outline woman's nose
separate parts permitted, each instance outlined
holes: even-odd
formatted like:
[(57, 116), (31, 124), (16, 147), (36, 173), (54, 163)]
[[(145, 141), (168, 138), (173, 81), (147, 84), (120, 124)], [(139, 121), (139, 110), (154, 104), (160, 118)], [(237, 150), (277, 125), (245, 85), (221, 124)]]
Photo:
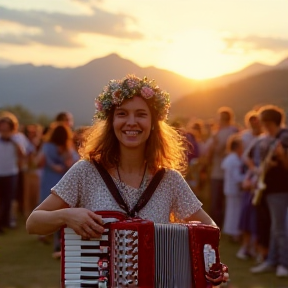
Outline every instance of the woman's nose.
[(132, 114), (131, 113), (128, 117), (127, 122), (128, 125), (135, 125), (136, 123), (136, 119), (134, 115)]

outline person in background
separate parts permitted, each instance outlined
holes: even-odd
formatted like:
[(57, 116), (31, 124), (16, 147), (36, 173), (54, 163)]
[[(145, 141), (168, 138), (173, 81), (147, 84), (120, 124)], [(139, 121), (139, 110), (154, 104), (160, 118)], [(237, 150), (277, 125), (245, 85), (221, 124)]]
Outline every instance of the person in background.
[[(242, 140), (244, 148), (244, 152), (242, 157), (243, 163), (243, 173), (245, 173), (245, 177), (242, 184), (242, 195), (241, 214), (240, 218), (239, 227), (242, 233), (242, 237), (241, 246), (236, 255), (237, 258), (245, 260), (249, 259), (251, 257), (255, 257), (257, 262), (262, 262), (265, 252), (265, 248), (261, 249), (257, 243), (257, 213), (256, 208), (252, 203), (253, 194), (251, 190), (251, 177), (253, 177), (249, 169), (245, 163), (246, 154), (248, 153), (250, 149), (259, 138), (262, 133), (262, 126), (259, 118), (258, 111), (252, 110), (247, 112), (244, 118), (246, 129), (240, 132), (240, 136)], [(257, 253), (257, 250), (260, 250), (264, 252)]]
[(249, 147), (258, 136), (262, 134), (262, 126), (259, 117), (258, 112), (254, 110), (250, 110), (252, 111), (247, 112), (244, 118), (244, 120), (246, 128), (242, 131), (240, 133), (242, 139), (244, 151), (249, 148)]
[(264, 179), (264, 188), (261, 198), (268, 206), (271, 219), (271, 224), (268, 255), (267, 259), (262, 263), (257, 266), (251, 268), (251, 273), (262, 273), (276, 270), (276, 276), (281, 277), (288, 277), (288, 238), (285, 229), (285, 225), (288, 202), (288, 129), (283, 127), (285, 122), (284, 111), (279, 107), (271, 105), (263, 106), (259, 111), (259, 117), (267, 136), (262, 139), (260, 144), (261, 148), (262, 161), (261, 170), (259, 172)]
[[(51, 194), (32, 212), (27, 221), (26, 226), (29, 233), (42, 234), (48, 234), (56, 231), (65, 224), (84, 238), (96, 238), (104, 232), (103, 219), (92, 211), (117, 211), (131, 215), (139, 199), (143, 194), (152, 179), (156, 174), (162, 177), (152, 196), (145, 206), (136, 213), (138, 217), (159, 223), (169, 223), (172, 215), (178, 220), (185, 221), (195, 220), (207, 224), (215, 226), (214, 222), (201, 207), (201, 203), (193, 193), (181, 174), (187, 170), (187, 160), (186, 151), (182, 136), (166, 122), (170, 104), (169, 94), (159, 88), (155, 81), (145, 78), (141, 79), (133, 75), (128, 75), (120, 80), (111, 80), (96, 100), (95, 124), (85, 131), (85, 138), (79, 150), (82, 159), (73, 165), (57, 184), (51, 190)], [(99, 173), (100, 169), (107, 172), (109, 179), (116, 185), (117, 190), (125, 205), (120, 205), (113, 197)], [(227, 280), (226, 268), (223, 267), (217, 279), (207, 278), (214, 283), (220, 281)]]
[(40, 150), (42, 145), (42, 141), (43, 127), (38, 124), (30, 124), (25, 126), (24, 133), (29, 141), (29, 145), (27, 149), (27, 157), (26, 155), (27, 161), (26, 168), (24, 176), (24, 189), (23, 210), (24, 216), (26, 220), (33, 210), (39, 204), (40, 189), (41, 169), (37, 165), (37, 161)]
[(11, 227), (11, 211), (12, 201), (15, 197), (18, 181), (19, 168), (19, 164), (22, 160), (25, 155), (24, 151), (15, 138), (17, 131), (17, 127), (14, 121), (9, 117), (2, 116), (0, 119), (0, 233), (4, 233), (4, 228)]
[[(43, 145), (39, 155), (38, 162), (42, 170), (41, 180), (40, 187), (40, 202), (44, 201), (50, 194), (50, 190), (63, 176), (74, 163), (78, 160), (74, 158), (75, 152), (73, 146), (72, 140), (73, 134), (71, 130), (68, 126), (63, 123), (59, 122), (53, 122), (50, 126), (48, 132), (46, 133)], [(59, 233), (57, 232), (54, 236), (54, 252), (52, 256), (55, 258), (60, 258), (60, 248)], [(45, 241), (45, 238), (41, 237), (40, 240)]]
[(204, 151), (203, 122), (198, 118), (197, 120), (191, 120), (187, 125), (187, 131), (188, 135), (190, 135), (191, 139), (190, 141), (192, 145), (193, 151), (188, 159), (189, 163), (188, 166), (188, 170), (186, 178), (191, 188), (200, 200), (204, 201), (202, 193), (203, 183), (204, 177), (206, 181), (205, 175), (206, 177), (206, 172), (205, 168), (206, 168), (203, 161)]
[(18, 143), (21, 149), (24, 154), (18, 162), (18, 175), (17, 180), (16, 191), (13, 196), (11, 208), (10, 223), (10, 228), (15, 228), (17, 225), (17, 220), (18, 216), (23, 214), (23, 204), (24, 200), (23, 196), (24, 192), (24, 174), (27, 167), (27, 150), (29, 145), (29, 141), (22, 131), (20, 131), (18, 118), (12, 113), (8, 111), (1, 111), (1, 117), (8, 117), (14, 124), (15, 130), (13, 134), (13, 141)]
[(245, 175), (243, 174), (242, 169), (243, 162), (242, 162), (241, 158), (243, 151), (243, 144), (241, 138), (238, 134), (230, 136), (227, 143), (227, 149), (228, 153), (225, 157), (222, 162), (221, 167), (224, 171), (224, 193), (226, 198), (225, 205), (225, 213), (223, 229), (223, 233), (229, 235), (233, 242), (240, 242), (241, 231), (239, 229), (239, 223), (241, 211), (241, 201), (242, 197), (241, 192), (242, 192), (240, 187)]
[(223, 223), (225, 207), (224, 184), (224, 172), (221, 167), (221, 163), (226, 155), (226, 147), (228, 138), (239, 131), (234, 122), (234, 113), (232, 109), (228, 107), (222, 107), (217, 110), (218, 118), (218, 126), (214, 134), (207, 140), (206, 145), (205, 151), (206, 155), (206, 164), (211, 165), (210, 180), (210, 196), (211, 194), (210, 214), (211, 216), (219, 227), (222, 227)]
[(73, 129), (74, 125), (74, 118), (72, 114), (73, 113), (71, 113), (67, 111), (62, 111), (64, 112), (60, 112), (56, 115), (55, 120), (56, 122), (60, 122), (66, 125), (71, 129)]

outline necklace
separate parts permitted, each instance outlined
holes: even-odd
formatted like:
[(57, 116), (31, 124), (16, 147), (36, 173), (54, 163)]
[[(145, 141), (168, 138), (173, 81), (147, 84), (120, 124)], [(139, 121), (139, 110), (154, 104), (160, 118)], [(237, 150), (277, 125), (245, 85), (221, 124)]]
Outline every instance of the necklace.
[[(124, 189), (126, 185), (124, 182), (123, 183), (120, 175), (118, 164), (116, 167), (118, 176), (120, 183), (121, 190), (122, 189)], [(147, 168), (147, 163), (146, 161), (143, 175), (138, 189), (141, 188), (142, 184), (143, 184)]]

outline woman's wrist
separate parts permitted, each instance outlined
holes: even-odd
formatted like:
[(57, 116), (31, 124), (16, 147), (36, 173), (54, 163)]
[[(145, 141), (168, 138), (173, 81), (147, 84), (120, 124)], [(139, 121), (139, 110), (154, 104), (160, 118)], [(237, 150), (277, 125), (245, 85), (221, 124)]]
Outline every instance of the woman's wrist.
[(54, 211), (58, 214), (56, 216), (59, 222), (59, 226), (61, 227), (65, 225), (67, 225), (68, 219), (69, 221), (68, 213), (70, 208), (66, 208), (58, 210)]

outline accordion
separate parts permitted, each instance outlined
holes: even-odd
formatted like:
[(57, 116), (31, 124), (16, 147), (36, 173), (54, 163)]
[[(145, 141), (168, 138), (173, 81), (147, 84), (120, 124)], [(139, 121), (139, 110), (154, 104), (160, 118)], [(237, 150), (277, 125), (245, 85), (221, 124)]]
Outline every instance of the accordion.
[(133, 287), (144, 288), (205, 288), (212, 287), (211, 283), (207, 281), (205, 275), (208, 275), (213, 278), (219, 277), (222, 269), (218, 251), (220, 232), (218, 228), (196, 222), (185, 224), (178, 223), (172, 224), (157, 224), (153, 222), (137, 218), (130, 219), (120, 212), (101, 211), (96, 213), (102, 216), (104, 223), (105, 230), (99, 239), (84, 240), (70, 228), (63, 226), (61, 240), (62, 249), (61, 266), (61, 286), (68, 288), (84, 287), (111, 288)]

